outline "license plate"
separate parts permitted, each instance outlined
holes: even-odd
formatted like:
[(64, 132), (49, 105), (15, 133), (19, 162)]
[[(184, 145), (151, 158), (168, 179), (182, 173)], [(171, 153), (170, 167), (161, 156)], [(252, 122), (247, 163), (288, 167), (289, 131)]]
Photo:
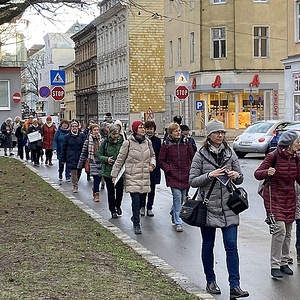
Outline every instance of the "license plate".
[(241, 142), (240, 144), (243, 146), (248, 146), (252, 144), (252, 142)]

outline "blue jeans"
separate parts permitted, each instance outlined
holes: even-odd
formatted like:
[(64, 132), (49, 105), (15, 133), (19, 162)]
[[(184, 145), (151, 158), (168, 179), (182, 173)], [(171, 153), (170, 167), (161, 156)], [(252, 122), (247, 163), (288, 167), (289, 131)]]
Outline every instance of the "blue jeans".
[(296, 219), (296, 250), (297, 256), (300, 255), (300, 219)]
[(92, 175), (93, 177), (93, 192), (95, 193), (99, 193), (99, 188), (102, 176), (96, 175)]
[(183, 223), (182, 219), (179, 216), (182, 206), (183, 200), (186, 196), (186, 190), (181, 190), (177, 188), (171, 188), (171, 190), (173, 197), (173, 204), (171, 208), (170, 214), (172, 217), (172, 222), (176, 225), (182, 225)]
[(59, 174), (59, 178), (62, 179), (62, 175), (65, 167), (65, 176), (66, 180), (70, 179), (71, 177), (71, 172), (67, 165), (68, 164), (64, 164), (60, 161), (62, 160), (59, 160), (59, 166), (58, 170)]
[(140, 212), (141, 204), (145, 201), (147, 194), (148, 193), (130, 193), (130, 194), (132, 201), (132, 213), (133, 215), (131, 219), (133, 223), (134, 227), (135, 226), (140, 224)]
[[(238, 287), (240, 283), (239, 266), (239, 259), (237, 247), (237, 227), (238, 226), (234, 225), (226, 228), (221, 228), (223, 236), (223, 243), (225, 248), (226, 254), (226, 260), (227, 268), (229, 275), (229, 280), (230, 288), (234, 288)], [(216, 280), (214, 269), (214, 246), (215, 242), (216, 228), (203, 226), (201, 227), (202, 241), (202, 261), (207, 282), (209, 283)]]

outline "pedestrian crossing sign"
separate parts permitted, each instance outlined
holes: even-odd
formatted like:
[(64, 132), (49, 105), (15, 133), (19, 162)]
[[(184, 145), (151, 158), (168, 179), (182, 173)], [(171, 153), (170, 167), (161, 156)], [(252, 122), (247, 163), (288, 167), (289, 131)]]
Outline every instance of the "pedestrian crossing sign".
[(65, 71), (63, 70), (50, 70), (50, 85), (55, 86), (64, 86), (66, 84), (65, 79)]
[(186, 86), (190, 85), (189, 84), (189, 72), (187, 71), (176, 71), (175, 74), (175, 85)]

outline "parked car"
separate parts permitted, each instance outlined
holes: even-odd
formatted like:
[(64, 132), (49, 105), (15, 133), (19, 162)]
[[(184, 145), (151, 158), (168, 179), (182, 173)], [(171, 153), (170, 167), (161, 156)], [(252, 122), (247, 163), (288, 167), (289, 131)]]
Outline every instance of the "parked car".
[(267, 154), (270, 150), (269, 145), (270, 147), (270, 141), (274, 134), (276, 130), (283, 128), (292, 122), (285, 121), (271, 120), (266, 121), (259, 121), (246, 128), (244, 132), (240, 135), (236, 137), (232, 145), (234, 150), (239, 158), (243, 158), (249, 153), (258, 153)]
[(279, 139), (283, 132), (290, 130), (294, 130), (299, 131), (299, 135), (300, 133), (300, 122), (291, 122), (291, 124), (289, 124), (286, 126), (285, 127), (276, 129), (275, 133), (270, 141), (270, 143), (269, 147), (270, 151), (271, 151), (275, 150), (278, 144)]

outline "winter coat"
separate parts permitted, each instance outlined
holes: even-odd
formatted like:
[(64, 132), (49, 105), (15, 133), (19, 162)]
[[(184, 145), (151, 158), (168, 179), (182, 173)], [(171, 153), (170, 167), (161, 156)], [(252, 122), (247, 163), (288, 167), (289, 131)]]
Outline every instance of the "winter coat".
[(123, 137), (119, 136), (118, 142), (114, 143), (112, 142), (110, 137), (104, 139), (100, 146), (98, 150), (98, 155), (99, 159), (102, 164), (102, 176), (110, 178), (113, 165), (112, 165), (108, 163), (108, 159), (110, 156), (113, 160), (117, 161), (116, 160), (123, 142)]
[(297, 183), (295, 183), (296, 199), (296, 212), (295, 219), (300, 219), (300, 185)]
[(228, 170), (232, 170), (237, 172), (241, 175), (233, 181), (236, 184), (241, 184), (243, 181), (243, 177), (237, 156), (231, 148), (225, 147), (220, 153), (219, 165), (214, 156), (209, 149), (202, 147), (195, 155), (193, 159), (190, 171), (189, 180), (191, 186), (199, 189), (197, 200), (201, 201), (208, 192), (214, 180), (215, 184), (211, 193), (207, 207), (207, 217), (206, 226), (217, 228), (222, 228), (234, 225), (239, 225), (239, 216), (234, 213), (228, 206), (227, 203), (230, 196), (228, 188), (219, 181), (208, 177), (209, 173), (217, 168), (216, 165), (220, 167), (226, 166)]
[[(89, 169), (90, 167), (89, 175), (94, 176), (101, 176), (101, 164), (97, 154), (98, 152), (98, 148), (101, 141), (94, 137), (93, 136), (93, 140), (94, 148), (93, 146), (94, 152), (94, 159), (89, 161)], [(77, 167), (77, 169), (81, 169), (84, 168), (85, 162), (88, 157), (89, 137), (88, 135), (88, 137), (85, 141), (82, 149)]]
[(74, 134), (70, 132), (65, 136), (63, 140), (60, 158), (62, 163), (66, 163), (69, 169), (77, 169), (77, 167), (82, 149), (85, 141), (85, 135), (79, 131), (78, 134)]
[(52, 123), (53, 124), (49, 127), (46, 123), (42, 126), (43, 140), (42, 147), (45, 149), (53, 149), (53, 141), (56, 130), (56, 126)]
[[(28, 146), (29, 150), (37, 150), (41, 148), (42, 146), (42, 139), (32, 142), (29, 142), (29, 139), (28, 142)], [(30, 126), (28, 130), (28, 134), (38, 131), (39, 131), (42, 136), (42, 130), (40, 125), (36, 126), (37, 127), (33, 126)]]
[[(268, 170), (272, 165), (274, 154), (274, 152), (268, 153), (264, 160), (254, 173), (254, 177), (258, 180), (263, 180), (268, 178), (269, 182), (263, 191), (264, 205), (268, 216), (272, 212), (274, 215), (276, 221), (283, 221), (287, 223), (291, 223), (295, 220), (296, 204), (295, 181), (300, 182), (300, 168), (299, 170), (300, 157), (296, 158), (296, 154), (291, 154), (284, 148), (280, 146), (277, 146), (277, 155), (275, 167), (276, 171), (274, 175), (268, 177)], [(269, 183), (271, 186), (271, 201), (272, 207), (270, 207)]]
[(125, 171), (123, 177), (124, 182), (125, 192), (132, 193), (150, 193), (150, 165), (156, 166), (156, 162), (155, 155), (152, 145), (151, 141), (147, 138), (140, 143), (136, 140), (133, 134), (129, 139), (124, 141), (121, 147), (120, 151), (114, 164), (111, 173), (111, 177), (116, 178), (123, 165), (125, 162)]
[(12, 138), (13, 125), (12, 124), (8, 125), (5, 121), (1, 126), (1, 132), (4, 134), (5, 138), (2, 143), (2, 147), (5, 148), (11, 148), (13, 147)]
[[(156, 184), (160, 184), (161, 178), (161, 169), (158, 163), (157, 162), (155, 169), (150, 173), (150, 177), (151, 185)], [(154, 135), (149, 139), (151, 140), (155, 155), (157, 161), (158, 161), (159, 155), (161, 148), (161, 139)]]
[(192, 146), (192, 144), (188, 142), (186, 138), (182, 135), (179, 141), (174, 141), (168, 136), (162, 145), (159, 156), (159, 164), (162, 170), (164, 171), (166, 180), (166, 185), (169, 187), (184, 190), (189, 188), (189, 173), (194, 153)]
[(61, 160), (60, 156), (61, 154), (63, 141), (65, 136), (70, 133), (70, 130), (68, 129), (64, 129), (61, 127), (59, 127), (59, 128), (55, 133), (53, 140), (53, 145), (52, 143), (53, 150), (56, 150), (57, 152), (57, 157), (60, 161)]

